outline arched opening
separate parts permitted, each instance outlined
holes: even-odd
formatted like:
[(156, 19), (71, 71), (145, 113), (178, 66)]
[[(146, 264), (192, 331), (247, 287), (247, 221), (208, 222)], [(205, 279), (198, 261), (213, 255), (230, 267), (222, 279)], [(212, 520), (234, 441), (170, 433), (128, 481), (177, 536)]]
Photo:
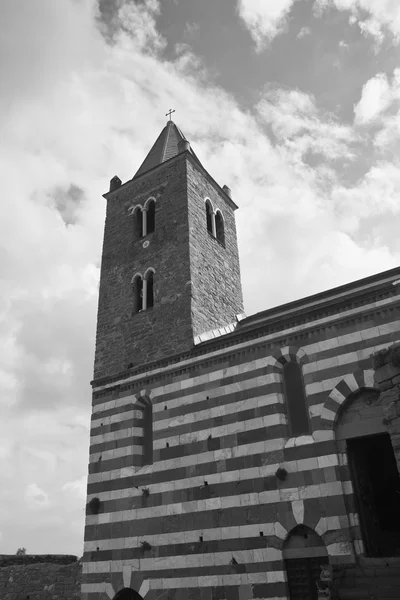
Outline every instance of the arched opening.
[(142, 596), (137, 592), (134, 590), (130, 588), (123, 588), (115, 594), (113, 600), (143, 600)]
[(143, 235), (143, 217), (142, 210), (140, 206), (139, 206), (137, 207), (136, 207), (133, 213), (133, 229), (134, 239), (138, 239), (142, 237)]
[(289, 598), (292, 600), (307, 598), (307, 600), (318, 600), (318, 588), (316, 583), (320, 581), (321, 569), (323, 565), (329, 564), (329, 560), (326, 548), (320, 536), (312, 529), (304, 525), (297, 525), (289, 534), (284, 544), (283, 551), (283, 556), (287, 577), (289, 592)]
[(355, 507), (359, 517), (360, 529), (366, 555), (372, 557), (381, 557), (400, 556), (400, 479), (391, 439), (383, 422), (384, 414), (377, 389), (363, 388), (350, 395), (341, 407), (335, 427), (335, 433), (338, 452), (347, 454), (349, 473), (352, 482), (354, 496), (346, 499), (349, 512), (353, 512)]
[(156, 204), (154, 200), (151, 200), (147, 205), (147, 234), (154, 232), (155, 226), (155, 212)]
[(136, 275), (133, 280), (133, 313), (137, 313), (143, 310), (143, 281), (141, 275)]
[(301, 367), (297, 362), (292, 361), (284, 363), (283, 372), (283, 376), (284, 390), (289, 420), (290, 436), (295, 437), (310, 433), (310, 424), (308, 415), (304, 384), (302, 374)]
[(210, 202), (207, 200), (205, 204), (206, 210), (206, 217), (207, 231), (211, 234), (213, 235), (213, 228), (212, 224), (213, 218), (213, 210)]
[(216, 236), (219, 242), (223, 245), (225, 245), (225, 240), (224, 221), (221, 212), (218, 210), (215, 215), (216, 232)]
[(146, 303), (146, 309), (151, 308), (154, 306), (154, 272), (150, 270), (147, 274), (146, 277), (147, 286)]

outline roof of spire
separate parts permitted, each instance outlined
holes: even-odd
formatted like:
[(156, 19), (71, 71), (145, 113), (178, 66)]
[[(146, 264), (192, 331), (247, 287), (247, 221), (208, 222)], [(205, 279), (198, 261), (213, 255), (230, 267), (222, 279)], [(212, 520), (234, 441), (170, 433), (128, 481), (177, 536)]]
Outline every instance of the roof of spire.
[[(133, 178), (137, 177), (179, 154), (178, 146), (180, 141), (187, 141), (187, 140), (182, 132), (171, 119), (163, 129), (149, 152)], [(202, 165), (190, 146), (189, 150), (198, 163)]]

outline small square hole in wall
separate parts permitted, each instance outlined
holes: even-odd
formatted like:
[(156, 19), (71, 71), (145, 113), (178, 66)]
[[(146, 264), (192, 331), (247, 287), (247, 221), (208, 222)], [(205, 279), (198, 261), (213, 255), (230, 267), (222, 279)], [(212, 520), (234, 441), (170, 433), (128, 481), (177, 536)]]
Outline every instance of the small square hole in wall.
[(203, 536), (200, 536), (199, 539), (200, 542), (203, 542)]
[(261, 536), (259, 537), (263, 537), (264, 535), (265, 534), (261, 531), (259, 535)]
[(165, 405), (164, 408), (164, 410), (167, 410), (167, 405)]
[(208, 397), (207, 395), (206, 400), (209, 400), (209, 396)]
[(208, 482), (206, 481), (204, 481), (204, 486), (208, 486)]
[(167, 441), (166, 446), (168, 448), (169, 448), (169, 444)]

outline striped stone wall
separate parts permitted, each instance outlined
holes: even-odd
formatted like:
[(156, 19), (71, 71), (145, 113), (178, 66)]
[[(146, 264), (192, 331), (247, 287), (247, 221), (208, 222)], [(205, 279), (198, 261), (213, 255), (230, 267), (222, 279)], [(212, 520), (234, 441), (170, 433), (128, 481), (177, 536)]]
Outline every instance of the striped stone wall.
[[(337, 449), (334, 430), (337, 416), (347, 397), (358, 389), (375, 387), (370, 355), (400, 339), (399, 305), (400, 295), (393, 294), (388, 298), (349, 310), (330, 319), (317, 319), (314, 329), (302, 336), (302, 325), (213, 352), (212, 343), (207, 354), (152, 371), (94, 387), (88, 487), (88, 500), (97, 496), (101, 501), (99, 513), (86, 515), (82, 594), (89, 600), (112, 598), (122, 587), (131, 587), (147, 598), (227, 600), (282, 599), (288, 598), (282, 551), (286, 537), (297, 524), (305, 524), (321, 536), (332, 564), (353, 563), (363, 549), (346, 456)], [(281, 370), (288, 359), (301, 363), (311, 427), (310, 435), (290, 439)], [(152, 403), (153, 435), (153, 465), (143, 465), (143, 409), (138, 407), (142, 398)], [(287, 470), (288, 477), (282, 482), (274, 475), (280, 466)], [(143, 550), (144, 541), (151, 547)]]

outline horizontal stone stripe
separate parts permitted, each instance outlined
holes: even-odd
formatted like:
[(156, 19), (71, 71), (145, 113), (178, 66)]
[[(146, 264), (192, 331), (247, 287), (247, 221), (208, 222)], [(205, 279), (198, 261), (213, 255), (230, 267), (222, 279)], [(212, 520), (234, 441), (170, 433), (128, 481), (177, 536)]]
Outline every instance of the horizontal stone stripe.
[(109, 441), (101, 443), (93, 444), (90, 446), (89, 453), (90, 455), (96, 453), (102, 453), (102, 452), (114, 449), (121, 448), (131, 445), (136, 446), (143, 446), (143, 431), (141, 437), (135, 436), (131, 436), (132, 427), (127, 429), (120, 430), (114, 433), (120, 434), (113, 440), (109, 438)]
[[(214, 386), (223, 383), (227, 385), (233, 383), (239, 379), (244, 381), (255, 376), (264, 376), (269, 363), (268, 356), (254, 360), (240, 363), (236, 365), (227, 367), (223, 369), (217, 369), (213, 366), (210, 371), (194, 377), (187, 378), (174, 378), (173, 383), (166, 383), (165, 385), (152, 388), (154, 410), (156, 413), (164, 410), (165, 403), (169, 402), (169, 407), (174, 408), (179, 407), (179, 399), (188, 395), (205, 393), (205, 384)], [(125, 395), (123, 391), (119, 398), (96, 404), (93, 408), (93, 414), (101, 413), (105, 411), (118, 409), (131, 402), (131, 398), (138, 394), (129, 392)]]
[[(206, 359), (210, 359), (224, 356), (226, 354), (245, 349), (257, 344), (267, 343), (274, 340), (289, 336), (294, 333), (313, 329), (323, 325), (334, 324), (342, 322), (347, 318), (374, 311), (378, 308), (396, 306), (400, 298), (400, 294), (395, 296), (355, 308), (345, 310), (338, 314), (302, 324), (269, 334), (267, 334), (254, 340), (249, 340), (244, 342), (234, 343), (228, 348), (212, 351), (212, 348), (206, 356), (202, 355), (180, 361), (179, 366), (181, 369), (202, 362)], [(128, 377), (124, 377), (118, 380), (94, 387), (95, 391), (106, 390), (120, 384), (137, 381), (144, 377), (144, 373)], [(147, 377), (167, 373), (176, 369), (177, 364), (154, 369), (154, 371), (147, 371), (145, 375)], [(303, 351), (306, 348), (302, 347)]]
[[(240, 405), (241, 401), (252, 397), (245, 393), (250, 389), (259, 394), (261, 390), (253, 385), (260, 385), (260, 379), (263, 383), (261, 387), (265, 392), (273, 390), (268, 402), (282, 402), (280, 376), (276, 374), (270, 374), (265, 378), (253, 378), (246, 381), (245, 389), (240, 389), (243, 385), (240, 381), (218, 389), (218, 396), (230, 393), (222, 407), (220, 397), (201, 402), (207, 409), (197, 412), (195, 406), (189, 406), (185, 409), (191, 412), (175, 417), (169, 417), (154, 423), (154, 433), (155, 439), (161, 435), (160, 430), (172, 429), (175, 422), (179, 430), (175, 435), (185, 432), (194, 427), (202, 428), (201, 420), (221, 417), (224, 423), (224, 415), (232, 415), (242, 408), (246, 408), (245, 404)], [(357, 362), (350, 363), (336, 364), (324, 370), (322, 368), (323, 360), (312, 364), (317, 366), (320, 362), (321, 370), (318, 374), (318, 378), (328, 377), (317, 382), (306, 383), (306, 391), (309, 403), (312, 404), (312, 397), (315, 393), (330, 392), (341, 379), (359, 366)], [(117, 415), (110, 416), (94, 420), (92, 424), (92, 436), (103, 432), (105, 426), (109, 424), (108, 419), (116, 423)], [(273, 377), (275, 385), (266, 384), (268, 377)], [(357, 361), (357, 353), (346, 354), (347, 358), (352, 357)], [(365, 352), (372, 353), (376, 347), (370, 347)], [(130, 409), (119, 415), (127, 413), (131, 419), (132, 414)], [(330, 360), (334, 362), (339, 360), (340, 356)], [(307, 382), (307, 373), (303, 379)], [(310, 368), (310, 364), (303, 366)], [(120, 415), (118, 421), (123, 420)], [(310, 378), (314, 373), (309, 373)]]
[(143, 427), (132, 427), (130, 428), (119, 429), (119, 430), (101, 434), (98, 436), (92, 436), (90, 439), (90, 448), (100, 444), (106, 443), (110, 443), (115, 442), (121, 439), (129, 437), (131, 439), (136, 437), (141, 438), (143, 434)]
[(133, 406), (129, 409), (121, 413), (115, 413), (108, 416), (103, 419), (92, 420), (91, 425), (91, 430), (95, 430), (103, 425), (109, 425), (122, 422), (126, 420), (128, 415), (127, 414), (128, 412), (130, 420), (136, 419), (139, 421), (143, 421), (143, 411), (135, 410), (134, 411)]
[[(155, 481), (148, 485), (151, 497), (152, 504), (154, 504), (154, 498), (163, 493), (184, 490), (191, 490), (204, 484), (205, 479), (210, 487), (224, 483), (241, 481), (245, 482), (249, 480), (256, 482), (265, 478), (274, 475), (277, 469), (282, 466), (288, 471), (290, 482), (296, 481), (298, 477), (306, 477), (307, 471), (314, 471), (314, 482), (311, 476), (306, 483), (325, 483), (321, 469), (338, 466), (338, 454), (323, 454), (319, 456), (313, 456), (308, 458), (269, 464), (261, 464), (261, 456), (254, 455), (260, 460), (255, 461), (250, 467), (242, 469), (235, 469), (205, 474), (201, 476), (178, 478), (169, 477), (163, 482)], [(131, 485), (127, 488), (100, 492), (96, 490), (95, 494), (104, 502), (129, 498), (131, 502), (137, 497), (141, 497), (142, 493), (139, 485), (133, 489)], [(346, 475), (347, 480), (350, 475), (348, 469)], [(290, 487), (296, 487), (292, 482)], [(224, 489), (220, 489), (221, 494)]]
[(129, 445), (131, 446), (126, 446), (109, 450), (93, 453), (91, 453), (89, 459), (89, 463), (97, 463), (101, 459), (102, 461), (106, 461), (110, 459), (114, 459), (129, 456), (133, 454), (141, 457), (144, 453), (143, 445)]
[[(132, 548), (124, 551), (115, 551), (116, 558), (89, 560), (87, 555), (82, 566), (82, 572), (86, 574), (100, 572), (104, 572), (104, 568), (110, 565), (116, 560), (132, 560), (135, 567), (138, 562), (138, 568), (143, 576), (151, 578), (169, 576), (179, 577), (221, 574), (228, 574), (232, 572), (230, 563), (234, 551), (212, 553), (207, 551), (202, 554), (181, 555), (145, 558), (140, 546), (137, 550), (137, 557), (132, 554)], [(246, 568), (246, 572), (261, 572), (273, 570), (282, 566), (281, 559), (282, 551), (274, 548), (266, 548), (269, 552), (266, 558), (260, 553), (256, 553), (252, 550), (244, 550), (235, 554), (236, 560)], [(270, 560), (276, 564), (271, 565)]]
[[(202, 576), (176, 577), (174, 572), (170, 572), (169, 576), (161, 579), (150, 578), (150, 589), (158, 588), (163, 589), (173, 589), (185, 587), (204, 587), (208, 585), (214, 585), (233, 586), (243, 584), (251, 584), (266, 583), (275, 584), (279, 582), (285, 585), (286, 575), (283, 570), (269, 571), (249, 573), (237, 573), (223, 574), (211, 576), (206, 575)], [(103, 567), (105, 571), (97, 571), (96, 574), (107, 573), (118, 573), (122, 572), (123, 566), (130, 563), (126, 561), (112, 561), (110, 565), (104, 563), (100, 563)], [(269, 598), (269, 596), (264, 597)]]
[[(234, 517), (234, 523), (226, 523), (226, 526), (246, 522), (246, 511), (253, 507), (253, 512), (259, 524), (265, 505), (277, 504), (294, 500), (304, 500), (312, 498), (326, 498), (342, 495), (342, 482), (338, 481), (307, 486), (303, 488), (290, 488), (283, 490), (269, 490), (258, 493), (248, 493), (219, 498), (213, 497), (197, 501), (180, 502), (175, 504), (161, 505), (148, 508), (140, 508), (108, 513), (100, 513), (96, 515), (86, 515), (86, 527), (94, 526), (99, 527), (104, 524), (108, 524), (112, 521), (113, 527), (118, 523), (135, 521), (138, 528), (141, 521), (146, 521), (153, 519), (152, 529), (156, 532), (166, 532), (162, 529), (168, 526), (167, 522), (156, 524), (156, 518), (173, 517), (170, 521), (183, 522), (187, 516), (191, 521), (195, 520), (199, 524), (183, 529), (200, 529), (207, 528), (206, 522), (210, 520), (210, 527), (225, 525), (219, 523), (231, 513)], [(245, 538), (249, 534), (246, 528), (254, 526), (249, 525), (243, 528)], [(152, 531), (145, 529), (136, 535), (143, 535)], [(204, 520), (204, 524), (199, 520), (200, 514)], [(224, 509), (229, 509), (230, 513), (223, 513)]]
[[(157, 557), (180, 556), (225, 552), (235, 553), (235, 558), (241, 563), (245, 562), (243, 552), (254, 552), (262, 555), (265, 560), (273, 560), (270, 551), (275, 548), (280, 537), (278, 529), (279, 523), (274, 522), (264, 523), (258, 524), (258, 535), (261, 531), (264, 536), (252, 537), (240, 537), (239, 526), (219, 527), (197, 531), (178, 531), (173, 533), (159, 534), (145, 534), (145, 540), (157, 549)], [(92, 552), (92, 559), (97, 561), (115, 559), (114, 551), (125, 551), (131, 554), (121, 557), (142, 559), (140, 543), (143, 539), (142, 535), (109, 539), (86, 540), (84, 546), (84, 560), (89, 560)], [(326, 529), (320, 533), (324, 535), (328, 532), (340, 530), (345, 533), (350, 531), (348, 518), (342, 503), (342, 513), (334, 516), (324, 517), (324, 525)], [(203, 537), (203, 542), (198, 541), (200, 533)]]
[[(257, 429), (246, 429), (237, 433), (228, 435), (221, 438), (208, 439), (183, 445), (179, 445), (179, 440), (173, 439), (174, 443), (168, 448), (155, 449), (153, 452), (153, 466), (159, 461), (164, 461), (170, 459), (184, 458), (187, 460), (192, 458), (192, 463), (197, 464), (197, 458), (203, 454), (207, 454), (211, 451), (226, 450), (230, 448), (238, 448), (245, 446), (251, 442), (263, 442), (268, 436), (272, 438), (286, 431), (286, 416), (278, 413), (270, 416), (258, 419), (252, 420), (252, 425), (261, 424), (263, 425)], [(131, 463), (130, 459), (131, 455), (128, 453), (123, 456), (113, 457), (113, 450), (106, 452), (111, 457), (101, 461), (101, 468), (91, 469), (95, 463), (91, 462), (89, 466), (89, 473), (103, 473), (109, 471), (125, 468), (138, 463)], [(249, 422), (245, 421), (245, 426), (250, 427)], [(268, 425), (264, 425), (264, 420), (268, 421)]]
[[(205, 476), (216, 472), (243, 469), (248, 465), (257, 466), (271, 462), (271, 453), (282, 450), (282, 461), (299, 460), (312, 457), (315, 453), (320, 454), (331, 454), (336, 452), (333, 431), (315, 431), (314, 436), (319, 440), (307, 445), (296, 445), (296, 447), (285, 447), (288, 442), (287, 438), (279, 437), (251, 444), (203, 453), (196, 456), (185, 456), (181, 458), (155, 463), (139, 473), (133, 468), (120, 469), (89, 474), (88, 479), (88, 492), (93, 493), (132, 486), (134, 476), (135, 485), (147, 485), (192, 476)], [(276, 428), (278, 434), (282, 426)], [(276, 461), (276, 453), (272, 461)], [(256, 460), (259, 464), (254, 464)]]
[(88, 474), (88, 480), (93, 475), (99, 475), (106, 476), (109, 470), (130, 469), (138, 470), (143, 464), (143, 459), (142, 455), (138, 453), (136, 454), (129, 453), (128, 455), (106, 460), (105, 461), (99, 460), (89, 463)]
[[(259, 414), (263, 416), (275, 412), (278, 408), (277, 404), (282, 409), (283, 397), (278, 393), (281, 386), (277, 386), (272, 394), (260, 394), (260, 388), (252, 388), (252, 389), (234, 392), (224, 400), (224, 404), (217, 404), (222, 401), (215, 398), (212, 402), (216, 406), (200, 413), (194, 413), (191, 419), (185, 419), (183, 416), (172, 419), (167, 423), (167, 427), (158, 430), (154, 428), (157, 424), (153, 423), (153, 440), (166, 439), (166, 433), (170, 437), (184, 434), (218, 425), (226, 425), (241, 421), (246, 420)], [(103, 432), (109, 433), (103, 421), (103, 427), (92, 428), (92, 438), (100, 439)], [(126, 420), (120, 428), (126, 428), (133, 424), (130, 413), (126, 412)], [(274, 389), (271, 386), (270, 391)], [(252, 413), (248, 411), (257, 411)]]
[[(207, 390), (201, 389), (201, 391), (196, 393), (191, 392), (181, 396), (176, 402), (176, 406), (179, 410), (174, 410), (170, 407), (166, 410), (163, 408), (167, 403), (163, 394), (162, 409), (163, 410), (156, 412), (157, 405), (153, 402), (153, 418), (155, 426), (155, 430), (164, 428), (167, 426), (165, 422), (175, 418), (190, 417), (193, 411), (200, 413), (218, 407), (218, 401), (224, 396), (230, 396), (234, 393), (243, 393), (249, 390), (253, 390), (253, 395), (273, 393), (280, 390), (281, 375), (277, 373), (265, 373), (261, 376), (256, 372), (248, 374), (246, 379), (238, 379), (227, 384), (223, 381), (215, 383), (213, 387)], [(117, 409), (105, 411), (99, 414), (97, 412), (92, 419), (92, 428), (98, 427), (101, 422), (106, 423), (108, 418), (113, 415), (128, 412), (133, 409), (134, 405), (132, 401), (133, 397), (131, 396), (122, 400), (129, 400)], [(217, 397), (211, 397), (217, 393)]]
[[(143, 497), (141, 488), (133, 488), (130, 496), (123, 496), (116, 499), (105, 500), (103, 493), (97, 496), (103, 500), (102, 512), (107, 513), (141, 508), (145, 507), (149, 509), (160, 506), (185, 502), (200, 502), (207, 499), (211, 500), (217, 498), (224, 499), (235, 496), (240, 493), (244, 499), (244, 494), (259, 494), (265, 491), (277, 489), (276, 473), (268, 467), (258, 467), (240, 471), (215, 474), (213, 478), (208, 478), (206, 486), (204, 478), (193, 478), (187, 481), (187, 487), (175, 486), (166, 491), (161, 491), (159, 485), (149, 485), (150, 495)], [(280, 484), (280, 492), (282, 500), (298, 499), (298, 494), (293, 494), (293, 489), (311, 485), (316, 485), (338, 481), (337, 455), (320, 457), (316, 461), (308, 460), (308, 470), (292, 472), (288, 478), (288, 485)]]

